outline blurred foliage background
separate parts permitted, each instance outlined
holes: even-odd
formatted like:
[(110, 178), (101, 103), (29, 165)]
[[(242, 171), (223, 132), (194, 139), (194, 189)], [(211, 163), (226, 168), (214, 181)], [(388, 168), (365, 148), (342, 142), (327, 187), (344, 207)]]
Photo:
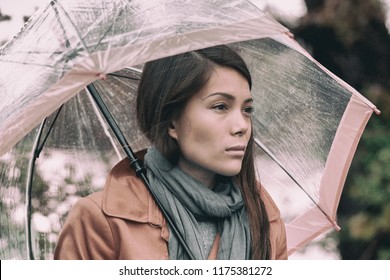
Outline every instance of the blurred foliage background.
[(376, 105), (381, 111), (381, 115), (371, 117), (359, 145), (350, 169), (341, 199), (338, 214), (338, 222), (342, 230), (333, 236), (338, 242), (338, 249), (342, 259), (361, 259), (365, 260), (390, 259), (390, 36), (385, 24), (386, 20), (385, 6), (380, 0), (304, 0), (307, 7), (307, 13), (294, 25), (284, 22), (290, 29), (299, 43), (304, 47), (322, 64), (360, 92)]
[[(360, 259), (367, 260), (390, 259), (390, 38), (389, 31), (386, 27), (386, 8), (381, 0), (304, 0), (308, 12), (295, 23), (287, 22), (282, 18), (277, 18), (280, 22), (289, 27), (298, 42), (311, 53), (313, 57), (335, 74), (355, 88), (381, 109), (381, 116), (372, 116), (360, 142), (349, 172), (341, 199), (338, 214), (338, 222), (342, 230), (329, 236), (333, 240), (337, 240), (337, 248), (341, 259)], [(0, 21), (10, 21), (10, 15), (2, 14), (0, 9)], [(16, 180), (24, 176), (14, 174)], [(48, 188), (41, 181), (42, 189)], [(24, 15), (24, 21), (28, 19), (30, 15)], [(2, 178), (6, 174), (0, 174)]]

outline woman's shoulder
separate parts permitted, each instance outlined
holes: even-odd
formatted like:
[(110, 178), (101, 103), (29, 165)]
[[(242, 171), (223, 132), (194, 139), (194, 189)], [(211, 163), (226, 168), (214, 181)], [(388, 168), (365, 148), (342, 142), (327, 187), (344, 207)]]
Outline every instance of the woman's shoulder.
[[(136, 174), (133, 168), (132, 168), (130, 159), (127, 157), (125, 157), (117, 163), (115, 165), (109, 172), (109, 176), (121, 177), (132, 176), (136, 176)], [(147, 151), (146, 148), (135, 153), (135, 158), (141, 162), (144, 160), (145, 155)]]
[[(134, 197), (143, 200), (144, 196), (148, 196), (150, 193), (143, 180), (137, 175), (135, 171), (131, 165), (130, 159), (126, 157), (118, 162), (109, 172), (106, 178), (106, 181), (104, 186), (103, 195), (104, 198), (110, 197), (125, 198)], [(145, 152), (144, 149), (136, 154), (136, 157), (141, 161), (143, 160)]]
[[(152, 216), (161, 216), (157, 211), (158, 207), (155, 207), (155, 202), (148, 188), (143, 180), (137, 176), (132, 167), (129, 159), (125, 158), (119, 162), (112, 168), (107, 177), (102, 196), (102, 209), (107, 215), (141, 222), (146, 222)], [(142, 160), (143, 158), (144, 151), (137, 154), (138, 158)], [(162, 217), (159, 221), (157, 222), (162, 222)]]
[[(162, 224), (164, 220), (162, 214), (157, 205), (143, 179), (139, 178), (134, 171), (128, 158), (124, 158), (113, 167), (108, 174), (106, 180), (103, 190), (91, 194), (78, 200), (75, 206), (75, 211), (89, 211), (96, 214), (99, 213), (109, 217), (118, 218), (139, 222), (152, 222), (155, 224)], [(146, 151), (140, 151), (137, 155), (141, 161)]]

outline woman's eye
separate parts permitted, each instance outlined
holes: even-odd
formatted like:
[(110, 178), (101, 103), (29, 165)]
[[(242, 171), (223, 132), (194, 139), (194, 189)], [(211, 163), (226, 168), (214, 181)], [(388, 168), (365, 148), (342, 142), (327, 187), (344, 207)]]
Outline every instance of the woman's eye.
[(227, 106), (224, 104), (218, 104), (213, 107), (213, 108), (220, 111), (224, 111), (227, 110)]
[(244, 111), (245, 113), (250, 115), (251, 114), (254, 112), (254, 107), (250, 106), (246, 107), (245, 106)]

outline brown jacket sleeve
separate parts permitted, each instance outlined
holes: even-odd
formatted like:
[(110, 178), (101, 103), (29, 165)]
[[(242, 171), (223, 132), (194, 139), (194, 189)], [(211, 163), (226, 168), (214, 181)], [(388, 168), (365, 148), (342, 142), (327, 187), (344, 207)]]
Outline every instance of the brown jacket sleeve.
[(113, 259), (115, 258), (115, 245), (109, 224), (105, 216), (96, 202), (89, 197), (79, 199), (79, 200), (72, 209), (68, 216), (60, 234), (54, 253), (54, 259), (70, 260)]

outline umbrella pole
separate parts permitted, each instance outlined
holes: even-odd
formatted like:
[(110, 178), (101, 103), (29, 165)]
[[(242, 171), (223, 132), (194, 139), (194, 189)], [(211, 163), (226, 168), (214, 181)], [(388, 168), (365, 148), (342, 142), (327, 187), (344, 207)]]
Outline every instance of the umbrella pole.
[[(91, 84), (87, 86), (87, 91), (92, 97), (98, 108), (112, 130), (120, 144), (127, 156), (130, 160), (130, 165), (135, 171), (138, 177), (142, 179), (148, 188), (150, 190), (150, 186), (148, 180), (146, 176), (146, 170), (142, 165), (140, 160), (135, 157), (135, 155), (118, 125), (105, 104), (94, 85)], [(172, 231), (176, 236), (190, 258), (192, 260), (196, 260), (193, 254), (185, 242), (182, 236), (179, 232), (176, 226), (154, 193), (150, 191), (164, 216), (170, 226)]]
[(135, 156), (135, 155), (122, 132), (102, 99), (98, 92), (96, 88), (93, 84), (87, 85), (87, 90), (92, 97), (100, 112), (109, 125), (124, 151), (126, 155), (130, 160), (130, 164), (135, 171), (138, 177), (142, 177), (145, 171), (140, 161)]

